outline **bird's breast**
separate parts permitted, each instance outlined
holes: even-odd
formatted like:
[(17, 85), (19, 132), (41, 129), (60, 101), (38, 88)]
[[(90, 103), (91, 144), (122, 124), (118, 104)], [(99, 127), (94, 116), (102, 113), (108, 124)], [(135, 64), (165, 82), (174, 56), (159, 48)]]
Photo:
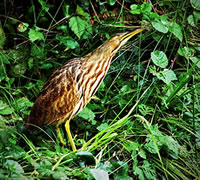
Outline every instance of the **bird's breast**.
[(78, 92), (81, 94), (81, 98), (79, 102), (76, 106), (73, 112), (73, 116), (75, 116), (77, 114), (84, 108), (94, 95), (98, 89), (98, 88), (105, 77), (110, 66), (111, 61), (113, 56), (112, 56), (107, 59), (100, 60), (92, 63), (87, 64), (87, 67), (82, 69), (82, 72), (77, 73), (76, 80), (78, 79), (76, 87)]

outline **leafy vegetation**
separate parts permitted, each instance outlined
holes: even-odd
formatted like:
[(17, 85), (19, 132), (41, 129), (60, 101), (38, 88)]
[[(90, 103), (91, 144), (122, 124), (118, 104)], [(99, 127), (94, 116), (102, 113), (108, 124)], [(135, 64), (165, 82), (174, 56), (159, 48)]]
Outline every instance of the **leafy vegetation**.
[[(132, 1), (128, 0), (122, 1), (111, 0), (101, 1), (70, 1), (66, 0), (56, 1), (33, 0), (29, 1), (13, 1), (9, 0), (0, 2), (0, 125), (0, 179), (103, 179), (148, 179), (200, 179), (200, 156), (199, 152), (200, 146), (200, 47), (199, 37), (200, 4), (197, 0), (171, 1)], [(75, 57), (82, 57), (96, 48), (112, 35), (119, 32), (131, 31), (141, 26), (147, 30), (134, 38), (118, 52), (113, 61), (110, 69), (94, 98), (80, 114), (71, 121), (71, 128), (74, 135), (76, 145), (80, 150), (74, 153), (68, 143), (64, 149), (60, 144), (56, 134), (55, 127), (43, 127), (32, 135), (24, 129), (23, 125), (30, 112), (33, 103), (50, 74), (68, 60)], [(67, 139), (63, 130), (62, 135)]]

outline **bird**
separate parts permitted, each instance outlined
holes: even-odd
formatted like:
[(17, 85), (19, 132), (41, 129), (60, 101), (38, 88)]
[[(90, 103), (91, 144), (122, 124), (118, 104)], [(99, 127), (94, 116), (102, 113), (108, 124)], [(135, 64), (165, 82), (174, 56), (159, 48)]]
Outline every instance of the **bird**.
[(51, 124), (55, 125), (60, 142), (64, 145), (66, 144), (62, 137), (60, 129), (60, 125), (65, 122), (65, 129), (70, 143), (73, 151), (77, 151), (75, 144), (70, 131), (70, 120), (78, 114), (88, 103), (94, 95), (107, 73), (111, 63), (111, 61), (114, 56), (123, 45), (131, 38), (145, 29), (143, 27), (131, 32), (118, 33), (106, 41), (95, 50), (82, 58), (74, 58), (69, 60), (65, 63), (52, 74), (44, 85), (42, 89), (37, 97), (25, 124), (25, 128), (32, 132), (38, 127)]

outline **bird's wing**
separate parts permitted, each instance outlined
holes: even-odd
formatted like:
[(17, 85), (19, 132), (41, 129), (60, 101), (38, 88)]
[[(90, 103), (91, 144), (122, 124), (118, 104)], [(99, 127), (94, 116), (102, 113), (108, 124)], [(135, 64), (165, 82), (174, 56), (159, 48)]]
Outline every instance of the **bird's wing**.
[(66, 119), (70, 118), (74, 108), (79, 101), (81, 96), (80, 92), (77, 91), (75, 87), (76, 85), (76, 73), (81, 67), (81, 59), (73, 59), (58, 69), (51, 75), (49, 79), (45, 84), (40, 93), (33, 106), (29, 117), (27, 123), (32, 124), (39, 126), (46, 124), (53, 124), (51, 123), (60, 124)]

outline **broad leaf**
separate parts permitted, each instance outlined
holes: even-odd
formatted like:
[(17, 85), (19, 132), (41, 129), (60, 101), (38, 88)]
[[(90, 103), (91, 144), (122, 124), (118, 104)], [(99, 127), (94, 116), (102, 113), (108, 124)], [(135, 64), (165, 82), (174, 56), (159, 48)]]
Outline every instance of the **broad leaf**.
[(58, 34), (56, 35), (56, 39), (60, 41), (60, 44), (64, 44), (67, 48), (71, 49), (75, 49), (75, 48), (79, 47), (79, 46), (78, 42), (71, 37), (69, 36), (62, 36)]
[(7, 115), (12, 114), (14, 110), (11, 108), (6, 104), (5, 105), (1, 99), (0, 101), (0, 114), (3, 115)]
[(158, 178), (155, 177), (157, 177), (155, 169), (152, 165), (153, 164), (151, 164), (146, 160), (145, 160), (142, 167), (143, 169), (143, 171), (146, 177), (146, 179), (150, 180), (154, 180)]
[(93, 120), (95, 116), (95, 113), (94, 115), (93, 110), (92, 112), (89, 108), (85, 107), (78, 115), (78, 116), (83, 118), (84, 119), (89, 120)]
[(199, 20), (200, 20), (200, 12), (198, 11), (194, 11), (193, 13), (195, 25), (197, 25)]
[(187, 19), (188, 23), (192, 26), (195, 27), (194, 15), (193, 17), (193, 15), (189, 15)]
[(81, 167), (85, 167), (87, 165), (91, 165), (95, 163), (95, 159), (92, 153), (87, 151), (79, 151), (77, 152), (76, 153), (76, 157), (77, 155), (76, 159), (78, 163), (79, 163)]
[(154, 64), (162, 68), (165, 68), (168, 64), (168, 59), (164, 52), (163, 51), (155, 50), (157, 51), (153, 51), (151, 54), (151, 58)]
[(17, 161), (11, 160), (8, 159), (8, 161), (7, 159), (4, 165), (4, 167), (6, 167), (8, 169), (12, 168), (12, 172), (18, 174), (24, 173), (24, 171), (22, 167)]
[(90, 17), (90, 15), (83, 10), (84, 9), (79, 6), (77, 6), (76, 11), (77, 14), (83, 16), (89, 21)]
[(138, 178), (141, 180), (145, 180), (144, 174), (141, 168), (137, 167), (136, 166), (136, 170), (134, 172), (135, 175), (138, 175)]
[(100, 131), (101, 131), (107, 128), (108, 126), (108, 124), (106, 123), (102, 123), (101, 125), (96, 128)]
[(116, 2), (116, 0), (106, 0), (109, 5), (113, 6)]
[(195, 56), (196, 57), (192, 57), (190, 58), (194, 64), (196, 64), (199, 69), (200, 67), (200, 58), (199, 58)]
[(140, 14), (141, 13), (140, 6), (136, 4), (132, 4), (130, 7), (131, 9), (130, 13), (135, 14)]
[(162, 80), (167, 84), (169, 84), (171, 81), (176, 80), (177, 80), (176, 74), (171, 70), (167, 70), (169, 69), (162, 71), (157, 75), (158, 78)]
[(84, 31), (89, 31), (87, 32), (92, 33), (92, 29), (88, 23), (88, 22), (84, 20), (77, 16), (75, 17), (70, 18), (69, 22), (69, 26), (71, 29), (77, 36), (79, 38), (86, 32)]
[(25, 74), (27, 68), (26, 67), (25, 63), (21, 63), (17, 64), (13, 66), (12, 67), (10, 70), (10, 74), (12, 74), (12, 76), (17, 77), (19, 77), (23, 75), (24, 74)]
[(29, 32), (28, 35), (29, 33), (29, 38), (31, 42), (33, 42), (37, 40), (44, 40), (44, 37), (42, 33), (38, 31), (32, 29), (31, 28)]
[(183, 47), (185, 48), (179, 48), (178, 50), (178, 54), (185, 57), (187, 59), (188, 59), (194, 56), (195, 50), (193, 48), (187, 47)]
[(169, 27), (169, 31), (172, 33), (182, 42), (183, 37), (181, 27), (179, 26), (180, 25), (175, 22), (172, 22)]
[(160, 21), (154, 21), (153, 20), (152, 25), (157, 31), (164, 33), (167, 33), (168, 31), (168, 27), (167, 27)]
[(196, 10), (200, 10), (200, 1), (198, 0), (190, 0), (190, 2), (193, 8), (198, 9)]
[(90, 171), (94, 177), (95, 179), (96, 180), (109, 180), (108, 172), (105, 171), (100, 169), (90, 169)]
[[(51, 6), (47, 4), (44, 0), (38, 0), (38, 1), (42, 7), (42, 11), (43, 10), (47, 12), (49, 11), (49, 9)], [(48, 1), (47, 0), (47, 2), (48, 2)]]
[(150, 3), (148, 3), (144, 2), (141, 6), (141, 12), (143, 13), (147, 13), (151, 12), (152, 8), (152, 4)]

